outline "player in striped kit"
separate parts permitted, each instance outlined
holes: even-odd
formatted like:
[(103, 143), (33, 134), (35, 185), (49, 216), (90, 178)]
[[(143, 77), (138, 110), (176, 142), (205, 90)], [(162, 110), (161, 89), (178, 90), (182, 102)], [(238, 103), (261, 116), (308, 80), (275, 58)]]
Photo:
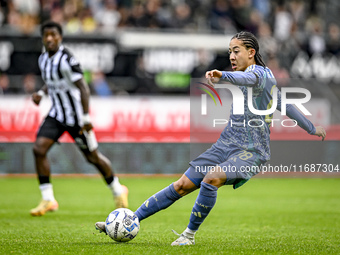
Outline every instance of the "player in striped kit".
[(64, 132), (68, 132), (74, 139), (78, 147), (82, 152), (88, 161), (96, 167), (102, 175), (112, 192), (115, 200), (115, 204), (117, 208), (128, 207), (128, 191), (126, 187), (120, 184), (117, 176), (114, 176), (111, 166), (111, 162), (102, 154), (98, 150), (98, 145), (92, 128), (93, 128), (89, 114), (89, 88), (83, 78), (83, 74), (80, 66), (78, 62), (66, 48), (62, 44), (62, 29), (59, 24), (51, 21), (46, 21), (41, 27), (42, 41), (46, 51), (39, 56), (39, 67), (45, 84), (42, 89), (32, 95), (33, 102), (38, 105), (44, 95), (48, 93), (52, 102), (52, 106), (47, 116), (39, 129), (33, 149), (42, 198), (41, 203), (30, 211), (31, 215), (36, 216), (40, 216), (49, 211), (53, 211), (57, 210), (59, 206), (54, 197), (53, 188), (50, 182), (50, 166), (47, 157), (48, 151)]

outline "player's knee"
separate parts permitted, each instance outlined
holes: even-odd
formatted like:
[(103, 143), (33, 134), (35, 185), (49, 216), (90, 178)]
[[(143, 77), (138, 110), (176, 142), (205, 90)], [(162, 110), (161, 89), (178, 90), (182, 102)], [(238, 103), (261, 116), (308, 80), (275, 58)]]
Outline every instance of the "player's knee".
[(33, 153), (35, 157), (45, 157), (47, 152), (41, 147), (35, 144), (33, 147)]
[(182, 196), (187, 194), (194, 190), (196, 188), (194, 187), (193, 187), (192, 183), (190, 183), (186, 181), (182, 178), (175, 182), (174, 183), (174, 188), (178, 194)]
[(227, 179), (221, 178), (217, 178), (219, 177), (213, 178), (215, 177), (207, 177), (209, 178), (205, 178), (204, 177), (203, 182), (207, 183), (216, 187), (219, 187), (223, 186), (226, 180)]
[(226, 174), (222, 172), (218, 172), (219, 171), (215, 172), (209, 172), (205, 177), (203, 180), (203, 182), (207, 183), (216, 187), (220, 187), (223, 186), (227, 179), (226, 176)]
[(203, 182), (210, 184), (216, 187), (220, 187), (223, 186), (227, 179), (226, 172), (225, 174), (221, 167), (217, 167), (209, 171), (205, 177), (204, 176)]
[(99, 163), (99, 158), (97, 154), (88, 154), (90, 155), (86, 155), (86, 160), (90, 163), (95, 165)]

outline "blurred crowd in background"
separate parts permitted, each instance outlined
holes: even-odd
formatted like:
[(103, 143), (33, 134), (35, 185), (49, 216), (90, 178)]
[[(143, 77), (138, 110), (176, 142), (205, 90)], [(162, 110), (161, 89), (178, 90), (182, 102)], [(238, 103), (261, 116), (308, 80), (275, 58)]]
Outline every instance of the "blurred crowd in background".
[[(277, 76), (283, 78), (290, 76), (288, 70), (292, 60), (300, 51), (305, 51), (311, 56), (315, 54), (332, 54), (339, 57), (340, 51), (340, 1), (336, 0), (216, 0), (124, 0), (7, 0), (0, 0), (0, 29), (13, 31), (27, 35), (38, 33), (40, 24), (46, 20), (51, 19), (62, 24), (66, 35), (89, 34), (102, 34), (109, 35), (123, 29), (161, 31), (166, 30), (196, 33), (214, 33), (231, 35), (242, 30), (252, 31), (258, 38), (261, 48), (261, 52), (270, 68), (274, 69)], [(33, 80), (32, 76), (28, 75), (23, 81), (24, 86), (20, 93), (31, 93)], [(0, 78), (0, 93), (8, 83), (8, 79), (3, 74)], [(103, 77), (98, 73), (101, 82)]]

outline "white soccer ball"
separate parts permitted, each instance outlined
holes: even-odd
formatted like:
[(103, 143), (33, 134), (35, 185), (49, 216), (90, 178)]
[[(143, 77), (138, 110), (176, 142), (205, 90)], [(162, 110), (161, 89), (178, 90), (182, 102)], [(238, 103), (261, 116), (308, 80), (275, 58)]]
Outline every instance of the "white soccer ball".
[(138, 217), (130, 210), (126, 208), (120, 208), (111, 212), (108, 216), (105, 222), (105, 226), (107, 234), (114, 240), (118, 242), (127, 242), (135, 238), (139, 231), (140, 225)]

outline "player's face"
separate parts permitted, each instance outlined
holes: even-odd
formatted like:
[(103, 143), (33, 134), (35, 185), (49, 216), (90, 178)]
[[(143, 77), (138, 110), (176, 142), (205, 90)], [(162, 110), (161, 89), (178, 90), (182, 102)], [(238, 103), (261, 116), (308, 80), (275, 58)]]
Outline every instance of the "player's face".
[(47, 52), (49, 52), (49, 55), (53, 55), (58, 49), (62, 39), (62, 37), (59, 32), (57, 28), (51, 27), (53, 28), (46, 28), (44, 29), (42, 38), (43, 44)]
[(229, 52), (230, 56), (229, 59), (230, 59), (233, 71), (245, 71), (247, 67), (253, 64), (255, 64), (254, 58), (255, 50), (253, 49), (247, 49), (244, 45), (242, 41), (235, 38), (233, 39), (232, 39), (229, 45)]

